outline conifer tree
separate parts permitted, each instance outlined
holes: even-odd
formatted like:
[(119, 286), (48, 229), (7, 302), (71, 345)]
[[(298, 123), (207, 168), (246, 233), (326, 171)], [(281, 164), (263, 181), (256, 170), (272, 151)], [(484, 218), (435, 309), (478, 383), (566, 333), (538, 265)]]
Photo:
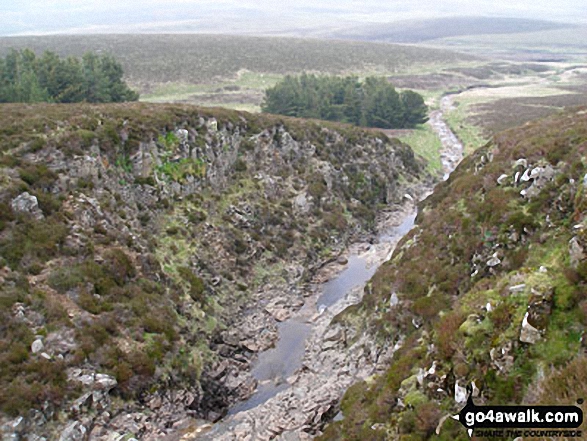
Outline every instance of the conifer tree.
[(93, 103), (106, 102), (137, 101), (139, 95), (124, 84), (122, 67), (112, 56), (101, 56), (91, 53), (84, 54), (81, 60), (74, 58), (61, 59), (55, 54), (51, 52), (46, 52), (39, 58), (29, 48), (21, 51), (12, 50), (4, 59), (0, 59), (0, 102), (50, 102), (67, 103), (84, 101)]
[(352, 124), (382, 128), (404, 128), (413, 127), (427, 120), (427, 108), (422, 97), (413, 91), (404, 91), (400, 93), (384, 78), (368, 77), (361, 84), (357, 77), (333, 77), (310, 75), (305, 73), (297, 77), (289, 75), (273, 87), (267, 90), (262, 108), (264, 112), (307, 118), (317, 118), (328, 120), (347, 122)]

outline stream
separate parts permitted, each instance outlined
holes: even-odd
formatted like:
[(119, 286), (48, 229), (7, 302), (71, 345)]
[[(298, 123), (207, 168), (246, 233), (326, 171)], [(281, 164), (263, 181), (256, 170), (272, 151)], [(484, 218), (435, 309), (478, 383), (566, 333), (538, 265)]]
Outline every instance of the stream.
[[(257, 389), (250, 398), (232, 407), (225, 418), (212, 426), (196, 430), (196, 439), (209, 440), (303, 440), (313, 438), (308, 433), (313, 425), (318, 424), (329, 411), (334, 408), (347, 388), (355, 382), (373, 375), (392, 356), (394, 348), (379, 349), (365, 336), (346, 336), (354, 331), (330, 324), (333, 317), (347, 307), (360, 301), (366, 284), (381, 264), (390, 258), (397, 243), (413, 227), (416, 216), (416, 205), (407, 198), (402, 210), (387, 214), (379, 224), (379, 233), (374, 243), (359, 243), (349, 247), (346, 264), (331, 263), (328, 274), (335, 274), (325, 283), (314, 283), (312, 294), (301, 309), (289, 319), (278, 324), (278, 341), (274, 347), (259, 353), (250, 373), (258, 382)], [(442, 115), (452, 108), (452, 98), (444, 95), (440, 102), (440, 109), (432, 112), (428, 123), (438, 135), (442, 144), (441, 157), (445, 181), (462, 158), (463, 146), (445, 122)], [(425, 189), (424, 197), (433, 189)]]
[[(255, 393), (247, 400), (236, 405), (229, 411), (228, 416), (253, 408), (266, 401), (289, 386), (285, 379), (292, 376), (301, 366), (305, 352), (306, 341), (312, 331), (312, 323), (308, 320), (308, 316), (316, 313), (320, 314), (337, 303), (354, 289), (362, 288), (374, 274), (378, 266), (369, 263), (365, 256), (353, 254), (348, 257), (348, 262), (343, 270), (333, 278), (321, 286), (321, 293), (316, 302), (316, 306), (311, 306), (307, 303), (297, 315), (291, 319), (278, 324), (278, 340), (276, 346), (259, 354), (258, 358), (251, 371), (253, 377), (257, 380), (259, 385)], [(415, 213), (406, 216), (403, 222), (398, 227), (393, 227), (379, 236), (379, 243), (389, 243), (393, 238), (402, 237), (414, 226)]]

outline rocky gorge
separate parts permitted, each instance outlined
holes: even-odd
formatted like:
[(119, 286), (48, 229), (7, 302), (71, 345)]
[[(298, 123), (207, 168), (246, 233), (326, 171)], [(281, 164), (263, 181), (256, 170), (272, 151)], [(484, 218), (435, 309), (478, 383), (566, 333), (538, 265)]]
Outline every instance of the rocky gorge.
[[(350, 323), (340, 323), (335, 318), (350, 306), (357, 304), (369, 288), (369, 280), (378, 267), (391, 257), (395, 245), (411, 228), (415, 219), (417, 202), (431, 192), (432, 186), (421, 185), (416, 191), (404, 195), (402, 202), (386, 208), (378, 217), (377, 235), (366, 242), (355, 242), (342, 254), (342, 258), (320, 269), (315, 276), (303, 306), (288, 320), (297, 326), (285, 328), (279, 337), (287, 342), (281, 351), (273, 349), (268, 357), (261, 357), (253, 366), (253, 373), (259, 369), (265, 382), (250, 399), (232, 409), (228, 417), (213, 426), (204, 422), (198, 428), (186, 431), (177, 438), (211, 440), (260, 440), (267, 439), (300, 440), (311, 439), (319, 433), (327, 423), (340, 413), (340, 400), (346, 389), (354, 383), (384, 371), (394, 353), (401, 345), (401, 341), (374, 339), (371, 333), (360, 330)], [(443, 121), (442, 114), (451, 104), (445, 98), (429, 122), (444, 144), (441, 157), (445, 179), (462, 157), (463, 147)], [(295, 338), (303, 350), (293, 358), (291, 352)], [(280, 364), (289, 364), (286, 370)]]
[(442, 118), (454, 105), (450, 96), (442, 99), (429, 121), (443, 143), (444, 181), (436, 185), (409, 147), (380, 133), (334, 124), (183, 106), (13, 106), (0, 121), (2, 148), (0, 173), (1, 356), (0, 401), (4, 439), (118, 440), (151, 439), (254, 440), (258, 439), (465, 440), (469, 435), (448, 416), (461, 409), (469, 386), (478, 404), (571, 404), (587, 393), (583, 328), (587, 322), (585, 210), (587, 121), (585, 109), (573, 109), (499, 134), (459, 164), (462, 147)]
[[(380, 134), (340, 125), (182, 106), (128, 105), (12, 106), (3, 107), (0, 240), (3, 336), (0, 351), (3, 362), (1, 402), (3, 436), (8, 439), (159, 439), (196, 430), (202, 420), (217, 421), (231, 405), (251, 395), (257, 385), (248, 368), (255, 354), (272, 346), (278, 338), (277, 326), (299, 311), (315, 291), (308, 288), (325, 263), (336, 260), (349, 244), (372, 237), (383, 208), (419, 196), (427, 177), (422, 163), (406, 145)], [(339, 333), (327, 331), (332, 347), (341, 343)], [(349, 382), (354, 373), (335, 388), (338, 396)], [(333, 312), (317, 318), (318, 327)], [(357, 345), (357, 354), (368, 355)]]

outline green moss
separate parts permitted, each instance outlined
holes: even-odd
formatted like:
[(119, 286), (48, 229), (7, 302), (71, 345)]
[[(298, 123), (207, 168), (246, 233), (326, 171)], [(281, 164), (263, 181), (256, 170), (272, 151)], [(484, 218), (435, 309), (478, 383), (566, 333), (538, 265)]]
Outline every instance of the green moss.
[(187, 177), (190, 176), (200, 178), (204, 177), (206, 173), (206, 166), (205, 162), (199, 159), (193, 159), (190, 158), (186, 159), (182, 159), (176, 162), (165, 162), (156, 168), (157, 172), (162, 174), (174, 181), (184, 183)]
[(423, 393), (417, 390), (413, 390), (406, 394), (404, 398), (404, 402), (407, 406), (416, 407), (428, 402), (428, 397)]

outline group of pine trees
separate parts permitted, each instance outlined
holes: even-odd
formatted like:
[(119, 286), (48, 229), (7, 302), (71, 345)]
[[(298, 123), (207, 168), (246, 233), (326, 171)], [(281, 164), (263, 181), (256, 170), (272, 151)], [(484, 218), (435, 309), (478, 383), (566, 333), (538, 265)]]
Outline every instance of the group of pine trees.
[(395, 89), (385, 78), (369, 77), (362, 82), (355, 76), (346, 77), (322, 76), (303, 74), (299, 76), (287, 76), (280, 82), (266, 91), (262, 108), (264, 112), (304, 118), (313, 118), (351, 123), (356, 125), (389, 129), (410, 128), (427, 121), (428, 110), (421, 95), (409, 90), (398, 93)]
[(4, 58), (0, 58), (0, 103), (13, 102), (50, 102), (61, 103), (84, 102), (97, 103), (134, 101), (138, 100), (138, 94), (129, 88), (122, 79), (123, 71), (119, 63), (111, 56), (107, 55), (99, 56), (90, 52), (83, 55), (81, 59), (70, 57), (62, 59), (55, 53), (47, 51), (41, 57), (37, 57), (34, 52), (28, 49), (20, 51), (13, 50)]

